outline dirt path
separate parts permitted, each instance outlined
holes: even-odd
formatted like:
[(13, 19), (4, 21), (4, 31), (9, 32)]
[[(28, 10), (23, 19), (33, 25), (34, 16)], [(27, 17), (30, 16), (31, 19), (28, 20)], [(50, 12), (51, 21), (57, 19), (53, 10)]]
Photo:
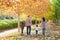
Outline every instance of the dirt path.
[[(12, 39), (21, 39), (21, 40), (41, 40), (43, 37), (40, 38), (40, 37), (35, 37), (35, 35), (33, 37), (29, 37), (29, 36), (21, 36), (19, 35), (20, 37), (17, 36), (18, 35), (18, 29), (16, 28), (16, 29), (8, 30), (0, 33), (0, 36), (1, 37), (0, 40), (12, 40)], [(51, 34), (57, 33), (57, 34), (60, 34), (60, 32), (59, 33), (57, 31), (56, 32), (51, 30), (51, 29), (48, 29), (49, 27), (53, 26), (48, 23), (48, 25), (47, 25), (47, 30), (46, 31), (48, 31), (49, 34), (50, 36)], [(31, 32), (33, 34), (35, 33), (35, 31), (34, 32), (33, 31)], [(26, 32), (26, 28), (24, 30)], [(40, 29), (40, 31), (43, 31), (41, 30), (42, 28)], [(52, 32), (52, 33), (49, 33)], [(13, 35), (15, 35), (13, 36)], [(51, 30), (51, 31), (50, 30)], [(40, 32), (41, 33), (41, 32)], [(26, 35), (26, 34), (25, 34)], [(6, 37), (7, 36), (7, 37)]]

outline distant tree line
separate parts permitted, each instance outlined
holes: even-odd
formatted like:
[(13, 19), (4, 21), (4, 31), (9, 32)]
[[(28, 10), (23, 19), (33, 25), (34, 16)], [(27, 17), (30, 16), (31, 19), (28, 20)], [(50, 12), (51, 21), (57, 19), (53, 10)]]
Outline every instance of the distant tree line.
[(1, 20), (8, 19), (14, 19), (14, 18), (9, 16), (3, 15), (1, 16), (0, 17)]

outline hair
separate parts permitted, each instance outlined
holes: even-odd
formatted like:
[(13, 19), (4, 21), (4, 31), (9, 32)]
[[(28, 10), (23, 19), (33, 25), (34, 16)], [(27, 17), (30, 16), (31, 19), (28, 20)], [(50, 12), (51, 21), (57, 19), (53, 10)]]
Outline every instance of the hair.
[(44, 17), (42, 18), (43, 22), (45, 22), (45, 18)]
[(30, 15), (27, 16), (30, 17)]
[(38, 25), (35, 26), (38, 27)]

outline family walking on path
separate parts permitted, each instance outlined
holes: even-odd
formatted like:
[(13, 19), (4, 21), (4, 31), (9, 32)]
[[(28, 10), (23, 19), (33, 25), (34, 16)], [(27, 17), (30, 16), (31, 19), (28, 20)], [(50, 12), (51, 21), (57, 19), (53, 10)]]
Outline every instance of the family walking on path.
[[(31, 35), (31, 27), (32, 23), (31, 18), (32, 17), (28, 16), (25, 23), (26, 25), (26, 29), (27, 35)], [(42, 19), (42, 33), (45, 37), (46, 27), (46, 21), (44, 17)], [(36, 31), (35, 29), (36, 33), (37, 34), (38, 34), (38, 30), (39, 28), (37, 23), (36, 26)], [(24, 24), (21, 29), (22, 29), (21, 32), (23, 35), (24, 26)]]

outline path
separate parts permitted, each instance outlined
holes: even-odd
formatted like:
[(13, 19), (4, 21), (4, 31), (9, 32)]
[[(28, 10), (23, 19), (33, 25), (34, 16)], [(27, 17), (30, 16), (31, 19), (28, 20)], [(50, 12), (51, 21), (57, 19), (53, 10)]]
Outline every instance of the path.
[[(16, 29), (14, 29), (5, 31), (0, 33), (0, 38), (4, 40), (10, 40), (10, 38), (13, 39), (14, 38), (18, 38), (19, 40), (19, 36), (21, 39), (25, 38), (28, 40), (28, 39), (33, 40), (40, 40), (44, 37), (41, 35), (42, 33), (42, 28), (40, 26), (39, 34), (41, 34), (37, 37), (35, 35), (35, 25), (33, 25), (32, 28), (32, 33), (30, 33), (34, 36), (29, 37), (31, 36), (27, 37), (29, 36), (26, 37), (26, 28), (25, 26), (24, 32), (24, 36), (20, 36), (20, 32), (19, 34), (18, 31), (17, 27)], [(51, 34), (49, 30), (51, 30), (52, 29), (48, 29), (49, 27), (48, 26), (53, 26), (48, 23), (47, 25), (47, 33), (48, 33), (50, 34), (48, 35), (55, 34), (51, 31), (52, 32)], [(47, 36), (46, 37), (47, 39), (52, 38), (50, 37), (47, 38)], [(54, 39), (56, 38), (54, 37), (53, 37)], [(41, 37), (40, 38), (40, 36), (41, 36)], [(24, 39), (24, 40), (25, 40), (26, 39)]]
[[(18, 31), (18, 29), (16, 28), (14, 29), (8, 30), (0, 33), (0, 37), (3, 37), (15, 35), (19, 34)], [(35, 24), (34, 26), (33, 24), (32, 31), (33, 29), (32, 33), (34, 34), (35, 30), (35, 26), (34, 28)], [(26, 32), (26, 26), (24, 29), (24, 32)], [(40, 27), (40, 29), (41, 29), (41, 28)]]

